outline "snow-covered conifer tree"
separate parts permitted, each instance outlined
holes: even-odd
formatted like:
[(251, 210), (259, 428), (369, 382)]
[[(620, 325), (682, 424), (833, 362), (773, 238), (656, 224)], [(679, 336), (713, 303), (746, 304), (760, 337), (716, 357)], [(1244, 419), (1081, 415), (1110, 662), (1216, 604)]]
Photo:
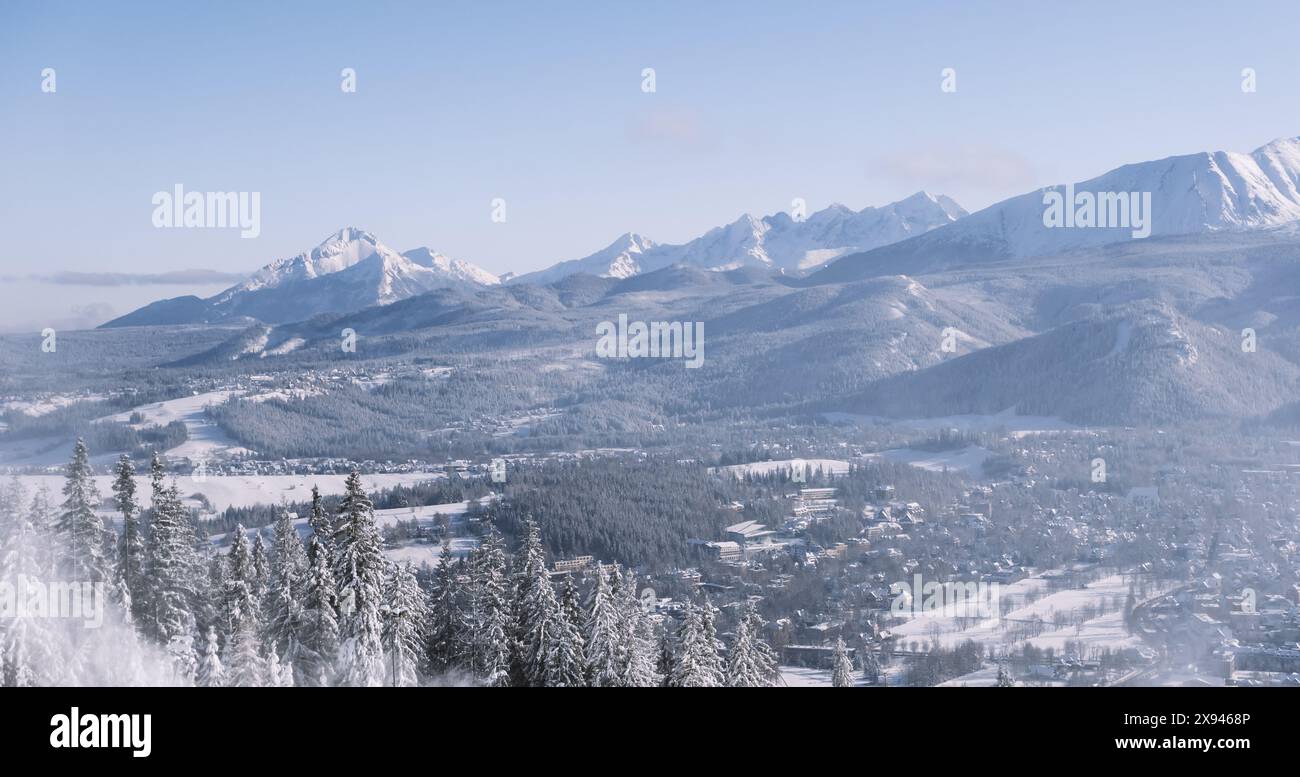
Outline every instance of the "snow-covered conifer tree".
[(722, 679), (717, 667), (718, 657), (716, 649), (709, 636), (710, 628), (706, 626), (704, 609), (688, 600), (685, 615), (678, 629), (676, 643), (673, 647), (673, 664), (668, 683), (673, 687), (714, 687), (720, 684)]
[(263, 623), (261, 615), (261, 605), (257, 597), (256, 569), (253, 560), (253, 549), (242, 524), (237, 526), (232, 534), (231, 546), (225, 562), (225, 594), (223, 604), (223, 623), (225, 631), (225, 647), (224, 664), (227, 671), (229, 684), (238, 687), (256, 687), (267, 683), (267, 663), (263, 654)]
[(79, 437), (74, 447), (73, 456), (66, 469), (66, 478), (63, 492), (65, 499), (58, 521), (60, 572), (66, 580), (81, 583), (98, 583), (109, 582), (109, 565), (103, 554), (104, 528), (102, 521), (95, 511), (99, 498), (92, 477), (87, 446)]
[(334, 560), (340, 616), (340, 633), (339, 680), (343, 685), (370, 687), (383, 685), (385, 677), (382, 641), (382, 622), (381, 611), (386, 564), (383, 557), (381, 537), (375, 521), (373, 506), (362, 485), (359, 473), (354, 470), (345, 481), (345, 491), (335, 523), (334, 543), (338, 554)]
[(847, 651), (847, 647), (842, 637), (836, 639), (832, 660), (832, 687), (853, 687), (853, 667)]
[(506, 560), (500, 534), (491, 526), (477, 552), (472, 574), (471, 609), (472, 638), (471, 645), (473, 672), (487, 686), (501, 686), (509, 683), (510, 649), (510, 608), (507, 599)]
[(557, 617), (553, 632), (556, 638), (548, 664), (546, 685), (550, 687), (582, 687), (587, 685), (587, 673), (585, 657), (583, 651), (584, 641), (581, 629), (581, 610), (577, 602), (577, 596), (571, 577), (566, 579), (566, 584), (557, 609)]
[(616, 566), (616, 574), (619, 578), (618, 595), (619, 628), (624, 647), (621, 657), (620, 676), (625, 687), (651, 687), (659, 684), (659, 678), (656, 669), (656, 642), (650, 621), (637, 594), (636, 575), (630, 570), (625, 573)]
[(722, 685), (724, 678), (724, 665), (720, 650), (724, 647), (717, 636), (716, 623), (716, 611), (706, 594), (700, 607), (701, 638), (699, 642), (700, 656), (700, 664), (708, 674), (712, 685)]
[[(52, 630), (50, 619), (16, 612), (15, 617), (0, 617), (0, 685), (8, 687), (26, 687), (58, 684), (65, 676), (60, 636)], [(40, 584), (48, 581), (48, 560), (41, 548), (52, 540), (40, 531), (24, 508), (25, 496), (16, 479), (0, 490), (0, 583), (12, 592), (15, 600), (24, 593), (29, 582)]]
[(753, 661), (759, 672), (765, 679), (765, 685), (772, 686), (778, 684), (780, 677), (778, 656), (762, 637), (767, 624), (752, 602), (748, 602), (742, 612), (742, 617), (746, 622), (748, 632), (750, 636)]
[(568, 629), (577, 627), (568, 623), (550, 580), (540, 539), (540, 533), (535, 523), (528, 521), (520, 579), (517, 587), (514, 650), (513, 661), (519, 684), (534, 687), (580, 684), (584, 671), (580, 661), (576, 667), (572, 664), (577, 658), (576, 644), (571, 640)]
[(328, 685), (332, 678), (339, 644), (338, 614), (336, 608), (337, 591), (332, 566), (332, 559), (329, 547), (322, 544), (319, 537), (313, 536), (309, 542), (309, 556), (313, 559), (306, 577), (302, 603), (303, 619), (299, 661), (299, 674), (304, 685)]
[(466, 620), (464, 597), (457, 576), (456, 567), (448, 542), (444, 542), (438, 564), (425, 632), (427, 637), (426, 660), (430, 674), (440, 674), (459, 668), (467, 668), (469, 635)]
[(617, 602), (613, 597), (606, 574), (598, 563), (595, 572), (595, 580), (588, 598), (586, 625), (587, 669), (589, 681), (593, 687), (619, 687), (622, 683), (620, 660), (622, 634)]
[(204, 652), (196, 676), (196, 685), (200, 687), (223, 687), (226, 683), (225, 670), (220, 658), (217, 636), (215, 628), (209, 628), (206, 635)]
[(726, 670), (726, 685), (730, 687), (765, 687), (770, 683), (756, 660), (752, 637), (749, 631), (749, 620), (742, 616), (738, 620), (732, 645), (727, 657)]
[(115, 472), (116, 476), (112, 486), (118, 511), (122, 516), (122, 528), (117, 547), (117, 585), (129, 596), (131, 617), (138, 622), (147, 611), (145, 571), (146, 551), (140, 524), (139, 506), (136, 497), (135, 471), (129, 456), (123, 453), (119, 458)]
[(283, 657), (285, 666), (292, 672), (297, 669), (304, 617), (301, 599), (304, 593), (308, 569), (307, 555), (294, 525), (292, 515), (282, 506), (278, 514), (274, 530), (270, 562), (270, 578), (266, 604), (267, 628), (267, 640), (271, 648)]
[(419, 685), (418, 666), (425, 648), (425, 637), (422, 631), (428, 621), (428, 606), (425, 595), (416, 578), (414, 570), (409, 563), (393, 566), (385, 596), (384, 611), (384, 642), (390, 666), (389, 684), (394, 687), (406, 687)]
[[(308, 523), (312, 531), (313, 536), (317, 538), (319, 546), (332, 550), (334, 531), (333, 521), (324, 508), (318, 486), (313, 485), (311, 493), (311, 502)], [(311, 553), (311, 546), (308, 542), (309, 562), (314, 562), (315, 558)]]
[(195, 629), (193, 606), (196, 597), (194, 546), (192, 533), (175, 487), (167, 487), (163, 482), (164, 473), (160, 459), (155, 453), (151, 466), (152, 480), (151, 530), (146, 545), (146, 610), (140, 626), (165, 646), (175, 638), (192, 636)]

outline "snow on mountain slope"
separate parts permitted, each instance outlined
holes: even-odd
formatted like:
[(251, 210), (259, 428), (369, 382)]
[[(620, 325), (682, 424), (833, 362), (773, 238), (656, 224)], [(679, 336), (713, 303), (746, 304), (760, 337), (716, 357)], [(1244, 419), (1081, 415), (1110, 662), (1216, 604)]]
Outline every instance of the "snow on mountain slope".
[(511, 283), (549, 284), (572, 274), (583, 273), (603, 277), (623, 279), (637, 274), (642, 270), (639, 260), (643, 254), (655, 247), (655, 243), (649, 239), (635, 233), (625, 233), (604, 249), (584, 258), (565, 261), (543, 270), (511, 278)]
[(380, 242), (373, 234), (350, 226), (333, 234), (313, 249), (266, 265), (245, 281), (207, 300), (165, 304), (155, 303), (104, 325), (108, 327), (156, 323), (153, 318), (164, 317), (169, 324), (182, 317), (187, 322), (234, 320), (247, 317), (269, 323), (280, 323), (301, 320), (323, 313), (345, 313), (377, 305), (385, 305), (440, 288), (475, 290), (500, 283), (496, 276), (468, 262), (446, 256), (423, 247), (400, 254)]
[(486, 286), (499, 284), (501, 281), (499, 277), (473, 264), (460, 259), (452, 258), (425, 247), (421, 247), (401, 253), (403, 257), (421, 266), (438, 272), (447, 277), (470, 283)]
[(349, 226), (328, 237), (315, 248), (292, 257), (277, 260), (263, 267), (245, 281), (219, 294), (213, 300), (215, 304), (221, 304), (242, 293), (277, 287), (291, 282), (307, 280), (341, 271), (378, 252), (391, 253), (389, 249), (381, 245), (372, 234)]
[(1271, 351), (1243, 353), (1238, 333), (1192, 320), (1166, 305), (1146, 301), (1096, 317), (1075, 321), (1041, 334), (980, 350), (920, 370), (895, 374), (836, 407), (850, 412), (905, 418), (998, 413), (1011, 408), (1019, 415), (1052, 416), (1083, 424), (1167, 423), (1195, 418), (1263, 416), (1295, 396), (1300, 369)]
[(949, 329), (954, 333), (956, 353), (962, 354), (1024, 337), (1029, 332), (1010, 323), (1004, 309), (994, 304), (973, 305), (943, 289), (929, 289), (908, 276), (895, 276), (836, 286), (821, 286), (793, 291), (714, 317), (706, 317), (706, 331), (710, 333), (711, 358), (734, 358), (740, 367), (717, 392), (717, 403), (748, 402), (759, 404), (850, 394), (885, 376), (927, 368), (946, 358), (940, 348)]
[(796, 273), (812, 270), (844, 254), (866, 250), (902, 240), (952, 222), (967, 214), (951, 198), (920, 192), (906, 199), (877, 208), (869, 207), (857, 212), (837, 203), (798, 221), (785, 212), (761, 218), (746, 213), (730, 224), (717, 227), (682, 245), (658, 245), (634, 233), (625, 234), (602, 251), (582, 259), (562, 262), (544, 270), (513, 278), (510, 282), (549, 283), (579, 271), (616, 279), (680, 264), (721, 271), (752, 267)]
[[(1248, 154), (1222, 151), (1197, 153), (1126, 165), (1089, 180), (1037, 190), (998, 203), (924, 235), (872, 252), (845, 257), (810, 278), (815, 282), (837, 282), (880, 274), (913, 273), (973, 261), (1042, 256), (1137, 239), (1134, 219), (1124, 226), (1113, 226), (1107, 215), (1105, 226), (1045, 226), (1046, 197), (1050, 191), (1065, 197), (1072, 191), (1077, 201), (1064, 207), (1078, 213), (1082, 193), (1090, 193), (1094, 201), (1094, 220), (1101, 223), (1104, 207), (1097, 194), (1135, 193), (1126, 204), (1148, 220), (1150, 237), (1279, 227), (1300, 220), (1300, 138), (1276, 140)], [(1150, 213), (1142, 207), (1142, 195), (1150, 196)]]
[(844, 254), (894, 243), (926, 232), (964, 217), (967, 213), (949, 197), (920, 192), (906, 199), (878, 208), (868, 208), (855, 212), (842, 205), (833, 205), (814, 214), (802, 223), (796, 223), (785, 214), (777, 214), (766, 219), (773, 227), (764, 242), (767, 254), (778, 267), (803, 271), (811, 270)]
[(379, 242), (371, 233), (346, 227), (310, 251), (269, 265), (247, 281), (219, 295), (212, 302), (212, 307), (225, 316), (245, 316), (272, 323), (300, 320), (322, 313), (348, 312), (375, 305), (385, 305), (439, 288), (476, 288), (497, 283), (496, 277), (466, 262), (450, 258), (422, 247), (401, 255)]

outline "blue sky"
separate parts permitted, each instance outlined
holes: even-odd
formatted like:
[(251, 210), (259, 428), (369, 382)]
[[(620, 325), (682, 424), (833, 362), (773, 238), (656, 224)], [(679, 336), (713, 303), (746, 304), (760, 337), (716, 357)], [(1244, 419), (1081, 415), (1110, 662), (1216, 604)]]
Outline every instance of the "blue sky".
[[(690, 3), (149, 3), (9, 3), (0, 4), (0, 221), (5, 236), (0, 329), (90, 321), (166, 295), (215, 292), (217, 285), (67, 286), (30, 279), (54, 272), (160, 273), (192, 268), (238, 273), (303, 250), (344, 225), (364, 226), (399, 251), (422, 244), (499, 272), (526, 271), (596, 251), (627, 230), (676, 243), (747, 212), (783, 211), (799, 196), (814, 210), (836, 201), (858, 208), (893, 201), (921, 189), (949, 194), (971, 210), (1039, 186), (1090, 177), (1127, 162), (1211, 149), (1249, 150), (1276, 137), (1300, 135), (1300, 56), (1294, 44), (1300, 4), (1255, 2), (1238, 11), (1210, 3)], [(151, 226), (151, 196), (178, 183), (194, 191), (258, 191), (262, 197), (261, 236), (249, 241), (232, 230), (160, 230)], [(1245, 95), (1239, 87), (1244, 66), (1257, 69), (1258, 92)], [(508, 203), (507, 223), (492, 223), (489, 203), (498, 196)], [(957, 93), (940, 92), (940, 70), (957, 69)], [(41, 69), (57, 70), (57, 93), (41, 93)], [(357, 70), (357, 93), (340, 91), (340, 70)], [(640, 90), (644, 67), (656, 69), (656, 93)]]

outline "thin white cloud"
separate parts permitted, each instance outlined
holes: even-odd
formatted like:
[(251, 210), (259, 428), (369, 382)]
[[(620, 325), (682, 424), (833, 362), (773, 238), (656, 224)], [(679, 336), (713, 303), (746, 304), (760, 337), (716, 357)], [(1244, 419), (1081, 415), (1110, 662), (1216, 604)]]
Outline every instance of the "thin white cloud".
[(694, 110), (680, 106), (655, 106), (632, 118), (627, 125), (628, 138), (635, 142), (668, 146), (680, 150), (695, 151), (706, 150), (715, 146), (715, 137), (706, 128), (701, 116)]
[(113, 287), (118, 286), (170, 285), (185, 286), (237, 283), (248, 277), (244, 274), (202, 269), (191, 269), (159, 273), (107, 273), (66, 271), (45, 275), (36, 275), (26, 276), (24, 280), (60, 285), (91, 286)]
[(909, 190), (919, 189), (952, 195), (964, 204), (969, 200), (973, 202), (992, 202), (1027, 191), (1035, 186), (1035, 171), (1031, 161), (1018, 153), (1004, 148), (976, 145), (939, 145), (922, 149), (902, 151), (878, 158), (868, 165), (868, 175), (884, 178)]

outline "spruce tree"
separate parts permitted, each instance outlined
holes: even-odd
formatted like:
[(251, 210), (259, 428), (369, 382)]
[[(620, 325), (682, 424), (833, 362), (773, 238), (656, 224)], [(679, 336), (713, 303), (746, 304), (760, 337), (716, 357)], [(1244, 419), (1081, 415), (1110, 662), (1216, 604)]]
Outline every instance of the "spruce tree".
[[(8, 688), (56, 685), (66, 673), (63, 663), (62, 639), (52, 628), (53, 621), (47, 618), (26, 614), (21, 617), (0, 617), (0, 684)], [(42, 558), (41, 547), (49, 543), (50, 537), (39, 529), (24, 508), (25, 496), (16, 479), (0, 491), (0, 582), (20, 597), (28, 582), (42, 582), (48, 579), (48, 558)]]
[(747, 618), (741, 616), (737, 622), (734, 639), (727, 657), (725, 678), (727, 687), (765, 687), (769, 684), (763, 670), (756, 659), (752, 636), (749, 631), (750, 624)]
[(223, 599), (223, 618), (226, 637), (233, 637), (245, 623), (252, 623), (254, 634), (260, 630), (260, 603), (257, 597), (256, 571), (253, 562), (252, 545), (242, 524), (238, 524), (232, 533), (231, 545), (225, 561), (225, 591)]
[(779, 663), (778, 656), (762, 637), (766, 627), (766, 623), (752, 602), (748, 602), (741, 617), (746, 621), (747, 629), (751, 641), (752, 659), (759, 673), (764, 679), (767, 686), (777, 685), (780, 681)]
[(881, 668), (879, 660), (874, 650), (868, 649), (864, 649), (861, 653), (862, 674), (865, 681), (870, 684), (875, 684), (879, 681), (881, 674)]
[[(332, 550), (334, 530), (333, 522), (324, 508), (318, 486), (313, 485), (311, 492), (311, 500), (308, 524), (312, 531), (312, 535), (318, 540), (318, 545)], [(309, 562), (314, 562), (316, 557), (312, 554), (310, 542), (308, 546)]]
[(517, 588), (513, 666), (520, 685), (539, 687), (579, 684), (584, 673), (575, 645), (576, 626), (569, 623), (555, 594), (546, 565), (538, 528), (534, 522), (528, 520), (520, 578)]
[(656, 642), (651, 624), (636, 593), (636, 575), (629, 570), (625, 576), (617, 566), (616, 573), (620, 579), (618, 594), (619, 627), (624, 647), (621, 658), (620, 676), (625, 687), (650, 687), (658, 685), (659, 680), (656, 670)]
[(136, 500), (135, 470), (129, 456), (123, 453), (118, 460), (115, 479), (112, 487), (118, 510), (122, 517), (122, 529), (117, 548), (117, 584), (129, 596), (132, 619), (139, 622), (148, 611), (145, 572), (146, 550), (140, 526), (139, 506)]
[(547, 663), (547, 675), (545, 683), (548, 687), (583, 687), (587, 685), (586, 664), (583, 652), (583, 637), (581, 631), (581, 614), (577, 602), (576, 590), (572, 586), (572, 579), (568, 578), (557, 612), (556, 622), (554, 627), (555, 643)]
[(469, 635), (466, 627), (461, 587), (458, 580), (449, 542), (444, 542), (436, 572), (431, 604), (428, 611), (426, 661), (430, 674), (439, 675), (465, 666), (467, 657), (466, 645)]
[(567, 574), (564, 583), (560, 597), (561, 607), (567, 621), (575, 627), (576, 631), (575, 643), (579, 654), (582, 658), (584, 666), (586, 662), (586, 640), (584, 630), (586, 617), (580, 601), (576, 583), (573, 574)]
[(661, 687), (671, 687), (673, 682), (673, 669), (675, 661), (673, 638), (666, 628), (660, 635), (656, 667)]
[(723, 646), (717, 636), (716, 623), (716, 611), (706, 595), (703, 599), (700, 609), (701, 637), (699, 641), (700, 665), (707, 674), (711, 685), (718, 686), (723, 685), (724, 673), (724, 664), (720, 651)]
[(190, 639), (196, 626), (193, 605), (198, 595), (193, 573), (196, 566), (192, 533), (175, 487), (164, 485), (164, 471), (160, 460), (155, 453), (151, 466), (152, 484), (151, 529), (146, 546), (146, 610), (142, 625), (144, 632), (153, 636), (164, 645), (169, 645), (174, 639)]
[(261, 615), (261, 604), (257, 596), (257, 571), (253, 559), (253, 549), (242, 524), (235, 527), (225, 565), (225, 592), (223, 606), (223, 617), (225, 633), (225, 647), (224, 664), (228, 673), (229, 684), (236, 687), (256, 687), (268, 684), (267, 663), (264, 656), (263, 623)]
[(252, 568), (251, 584), (254, 596), (259, 606), (264, 609), (268, 598), (270, 583), (270, 562), (261, 530), (258, 529), (252, 542), (251, 562)]
[(587, 670), (589, 681), (593, 687), (617, 687), (622, 685), (622, 675), (620, 671), (620, 658), (622, 634), (619, 614), (606, 574), (598, 563), (595, 572), (595, 580), (588, 599), (586, 624)]
[(220, 658), (218, 641), (215, 628), (209, 628), (206, 635), (204, 652), (196, 676), (196, 685), (200, 687), (223, 687), (226, 683), (225, 670)]
[[(35, 550), (36, 555), (32, 563), (42, 570), (42, 574), (53, 579), (57, 571), (57, 555), (54, 541), (57, 535), (57, 518), (53, 509), (49, 489), (44, 483), (36, 488), (28, 516), (33, 530), (43, 540)], [(16, 475), (13, 481), (16, 495), (21, 498), (22, 490)]]
[(108, 564), (103, 554), (104, 536), (103, 523), (95, 511), (99, 500), (92, 478), (87, 447), (82, 439), (78, 438), (74, 447), (73, 457), (67, 466), (63, 494), (65, 498), (58, 523), (60, 546), (60, 571), (66, 580), (79, 583), (104, 583), (109, 581)]
[(424, 627), (428, 620), (428, 606), (425, 595), (416, 578), (414, 570), (409, 563), (394, 565), (385, 595), (384, 614), (384, 644), (387, 650), (390, 667), (389, 684), (394, 687), (406, 687), (419, 685), (417, 668), (425, 647)]
[(345, 481), (345, 491), (335, 523), (334, 544), (337, 549), (335, 565), (340, 617), (340, 655), (339, 680), (343, 685), (369, 687), (383, 686), (385, 677), (382, 641), (382, 620), (381, 613), (386, 563), (382, 553), (382, 542), (375, 520), (373, 506), (362, 486), (359, 472), (353, 471)]
[(249, 617), (238, 620), (235, 624), (235, 632), (227, 639), (224, 662), (227, 672), (227, 683), (232, 687), (260, 687), (268, 685), (268, 663), (262, 655), (262, 639), (258, 632), (256, 619)]
[(285, 667), (290, 671), (297, 670), (304, 618), (301, 600), (305, 592), (308, 569), (307, 556), (293, 522), (293, 517), (283, 505), (278, 513), (274, 530), (270, 563), (270, 578), (266, 607), (268, 645), (278, 654), (283, 656)]
[(322, 544), (319, 537), (313, 536), (309, 543), (309, 556), (313, 559), (306, 577), (303, 599), (303, 621), (299, 661), (299, 673), (304, 685), (326, 686), (332, 681), (339, 644), (338, 613), (336, 609), (337, 593), (329, 547)]
[(854, 687), (852, 663), (848, 655), (847, 647), (842, 637), (836, 639), (832, 660), (832, 687)]
[(470, 621), (472, 625), (471, 643), (472, 667), (477, 678), (487, 686), (501, 686), (509, 684), (511, 614), (507, 599), (506, 558), (500, 535), (494, 527), (490, 527), (476, 555), (472, 573), (471, 610), (472, 614)]
[(673, 648), (673, 662), (668, 682), (671, 687), (716, 687), (722, 680), (716, 666), (718, 659), (716, 650), (709, 637), (702, 608), (696, 606), (688, 600), (683, 620), (678, 629), (676, 643)]

